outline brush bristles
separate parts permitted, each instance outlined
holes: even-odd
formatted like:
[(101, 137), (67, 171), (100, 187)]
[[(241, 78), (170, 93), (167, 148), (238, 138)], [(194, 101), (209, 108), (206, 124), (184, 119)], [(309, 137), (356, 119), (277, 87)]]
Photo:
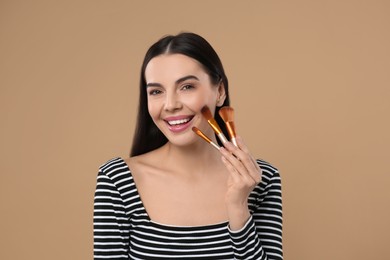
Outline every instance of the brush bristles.
[(215, 143), (208, 137), (199, 129), (197, 127), (193, 127), (192, 130), (199, 136), (204, 140), (209, 143), (215, 148), (218, 150), (220, 150), (220, 146)]
[(196, 127), (193, 127), (192, 129), (197, 135), (201, 137), (206, 141), (209, 143), (213, 142), (212, 141), (211, 139), (204, 134), (201, 130)]
[(222, 133), (222, 131), (219, 126), (218, 124), (214, 118), (210, 110), (207, 106), (204, 106), (201, 111), (202, 115), (206, 118), (208, 122), (213, 129), (217, 135), (221, 133)]
[(234, 110), (233, 108), (228, 106), (224, 106), (219, 110), (219, 114), (225, 123), (229, 122), (233, 122), (234, 120)]
[(203, 115), (207, 120), (209, 124), (213, 129), (216, 134), (221, 141), (223, 143), (224, 143), (228, 142), (217, 122), (213, 117), (213, 116), (210, 110), (207, 106), (204, 106), (201, 111), (201, 112)]
[(232, 107), (228, 106), (224, 106), (219, 110), (219, 114), (225, 123), (230, 138), (233, 144), (238, 147), (238, 145), (236, 141), (236, 136), (234, 120), (234, 110)]
[(201, 110), (202, 115), (208, 120), (209, 120), (213, 118), (212, 114), (210, 110), (207, 106), (204, 106)]

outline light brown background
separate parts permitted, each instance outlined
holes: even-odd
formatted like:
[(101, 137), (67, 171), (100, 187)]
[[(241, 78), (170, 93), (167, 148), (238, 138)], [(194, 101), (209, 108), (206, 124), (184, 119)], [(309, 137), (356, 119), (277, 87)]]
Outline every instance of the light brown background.
[(389, 259), (390, 219), (389, 121), (390, 101), (390, 1), (361, 1), (280, 1), (276, 0), (248, 1), (119, 1), (24, 1), (2, 0), (0, 4), (0, 71), (1, 96), (0, 233), (0, 259), (92, 259), (92, 204), (98, 165), (115, 156), (127, 156), (133, 135), (138, 89), (139, 71), (143, 56), (148, 46), (165, 34), (175, 34), (183, 30), (196, 32), (208, 39), (220, 55), (230, 80), (232, 101), (236, 111), (238, 129), (255, 155), (271, 162), (279, 168), (282, 174), (284, 202), (284, 245), (285, 259), (302, 260)]

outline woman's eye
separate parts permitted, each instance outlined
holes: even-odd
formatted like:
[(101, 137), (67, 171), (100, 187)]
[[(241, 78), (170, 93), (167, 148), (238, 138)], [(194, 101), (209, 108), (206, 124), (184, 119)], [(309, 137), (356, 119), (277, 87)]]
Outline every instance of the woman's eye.
[(189, 90), (195, 88), (191, 85), (184, 85), (182, 88), (182, 90)]
[(163, 92), (157, 89), (153, 89), (155, 90), (150, 90), (149, 93), (149, 95), (157, 95), (162, 93)]

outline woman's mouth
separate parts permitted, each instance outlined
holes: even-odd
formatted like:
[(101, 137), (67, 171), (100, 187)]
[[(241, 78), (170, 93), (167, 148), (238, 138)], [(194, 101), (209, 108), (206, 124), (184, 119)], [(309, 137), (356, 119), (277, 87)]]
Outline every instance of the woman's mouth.
[(188, 123), (186, 122), (188, 122), (192, 119), (189, 118), (184, 119), (174, 120), (168, 121), (168, 124), (172, 126)]
[(166, 122), (169, 130), (175, 133), (181, 132), (187, 129), (191, 124), (192, 123), (190, 123), (193, 118), (193, 116), (188, 116), (190, 117), (178, 117), (165, 119)]

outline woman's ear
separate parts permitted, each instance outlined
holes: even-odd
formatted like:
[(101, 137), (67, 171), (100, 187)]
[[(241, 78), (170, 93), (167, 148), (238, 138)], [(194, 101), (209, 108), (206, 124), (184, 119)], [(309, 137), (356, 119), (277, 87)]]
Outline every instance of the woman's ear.
[(226, 98), (226, 94), (225, 87), (222, 81), (219, 83), (218, 90), (218, 96), (216, 105), (219, 107), (221, 107), (224, 103)]

